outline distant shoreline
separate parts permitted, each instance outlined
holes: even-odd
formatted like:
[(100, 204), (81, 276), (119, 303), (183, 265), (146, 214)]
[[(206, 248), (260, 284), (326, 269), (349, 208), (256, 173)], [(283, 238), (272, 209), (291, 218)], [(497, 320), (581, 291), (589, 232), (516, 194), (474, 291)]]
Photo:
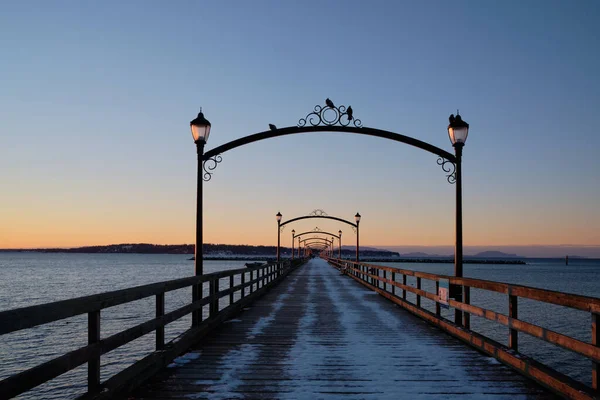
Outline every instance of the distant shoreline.
[[(454, 263), (454, 260), (450, 259), (437, 259), (417, 258), (413, 259), (409, 258), (381, 258), (379, 259), (367, 259), (360, 261), (364, 263), (380, 262), (393, 263)], [(486, 259), (464, 259), (462, 264), (499, 264), (522, 265), (527, 265), (526, 261), (520, 260)], [(206, 256), (203, 260), (212, 261), (232, 261), (255, 260), (263, 260), (266, 262), (272, 262), (276, 261), (276, 257), (262, 257), (258, 256), (248, 257), (212, 257)], [(194, 260), (193, 256), (187, 260)], [(345, 259), (348, 261), (354, 261), (350, 259)]]

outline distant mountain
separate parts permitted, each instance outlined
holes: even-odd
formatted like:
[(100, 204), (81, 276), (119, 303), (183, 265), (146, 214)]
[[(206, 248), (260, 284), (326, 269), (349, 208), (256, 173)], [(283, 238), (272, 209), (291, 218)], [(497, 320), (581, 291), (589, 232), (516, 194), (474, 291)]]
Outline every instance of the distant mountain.
[[(360, 246), (360, 252), (364, 251), (385, 252), (390, 252), (397, 253), (395, 251), (380, 248), (376, 248), (363, 246)], [(341, 250), (348, 250), (355, 251), (355, 245), (343, 245)], [(334, 245), (335, 247), (335, 242)]]
[(411, 257), (409, 258), (416, 257), (431, 257), (435, 258), (446, 257), (451, 257), (450, 255), (444, 256), (436, 254), (430, 254), (422, 252), (413, 252), (409, 253), (404, 253), (400, 255), (403, 257)]
[(524, 258), (515, 254), (511, 254), (498, 251), (483, 251), (472, 256), (472, 257), (487, 258)]

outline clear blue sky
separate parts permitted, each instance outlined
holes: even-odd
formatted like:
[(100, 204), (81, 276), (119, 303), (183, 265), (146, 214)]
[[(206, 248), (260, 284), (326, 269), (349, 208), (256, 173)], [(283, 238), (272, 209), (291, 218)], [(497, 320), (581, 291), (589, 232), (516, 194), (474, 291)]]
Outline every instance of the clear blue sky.
[[(464, 153), (465, 244), (477, 245), (600, 245), (600, 136), (597, 132), (600, 106), (600, 2), (592, 1), (465, 2), (345, 1), (294, 2), (280, 1), (179, 1), (170, 3), (153, 1), (32, 1), (4, 3), (0, 15), (0, 144), (1, 152), (0, 247), (63, 246), (120, 242), (193, 243), (196, 153), (188, 127), (201, 105), (214, 127), (206, 149), (267, 128), (267, 124), (292, 126), (328, 96), (338, 104), (351, 105), (363, 124), (412, 136), (452, 151), (446, 132), (447, 116), (458, 108), (472, 127)], [(205, 189), (206, 241), (272, 245), (275, 232), (273, 215), (278, 211), (291, 218), (321, 207), (330, 214), (350, 218), (359, 210), (363, 216), (362, 242), (366, 245), (444, 245), (453, 243), (454, 187), (447, 184), (434, 156), (410, 147), (379, 139), (338, 134), (314, 134), (255, 143), (228, 153)]]

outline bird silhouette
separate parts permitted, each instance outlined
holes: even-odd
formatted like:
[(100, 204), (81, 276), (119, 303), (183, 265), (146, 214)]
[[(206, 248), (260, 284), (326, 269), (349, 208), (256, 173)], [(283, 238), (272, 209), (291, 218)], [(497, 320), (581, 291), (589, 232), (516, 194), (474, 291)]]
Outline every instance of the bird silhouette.
[(351, 106), (349, 106), (347, 110), (347, 114), (348, 118), (349, 121), (353, 120), (353, 110)]
[(273, 124), (269, 124), (270, 131), (271, 130), (277, 130), (277, 127)]
[(326, 104), (328, 107), (333, 108), (335, 107), (333, 102), (328, 98), (327, 98), (325, 102), (326, 102)]
[(449, 120), (450, 124), (454, 124), (455, 120), (454, 114), (451, 114), (449, 118)]

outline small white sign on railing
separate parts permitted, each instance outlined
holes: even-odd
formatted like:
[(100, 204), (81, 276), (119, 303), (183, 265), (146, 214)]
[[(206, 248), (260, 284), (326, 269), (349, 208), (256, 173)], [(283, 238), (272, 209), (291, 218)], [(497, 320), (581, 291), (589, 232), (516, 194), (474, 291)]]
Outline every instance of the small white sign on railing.
[(446, 279), (440, 279), (439, 282), (438, 295), (441, 306), (445, 308), (449, 308), (448, 302), (449, 298), (449, 281)]

